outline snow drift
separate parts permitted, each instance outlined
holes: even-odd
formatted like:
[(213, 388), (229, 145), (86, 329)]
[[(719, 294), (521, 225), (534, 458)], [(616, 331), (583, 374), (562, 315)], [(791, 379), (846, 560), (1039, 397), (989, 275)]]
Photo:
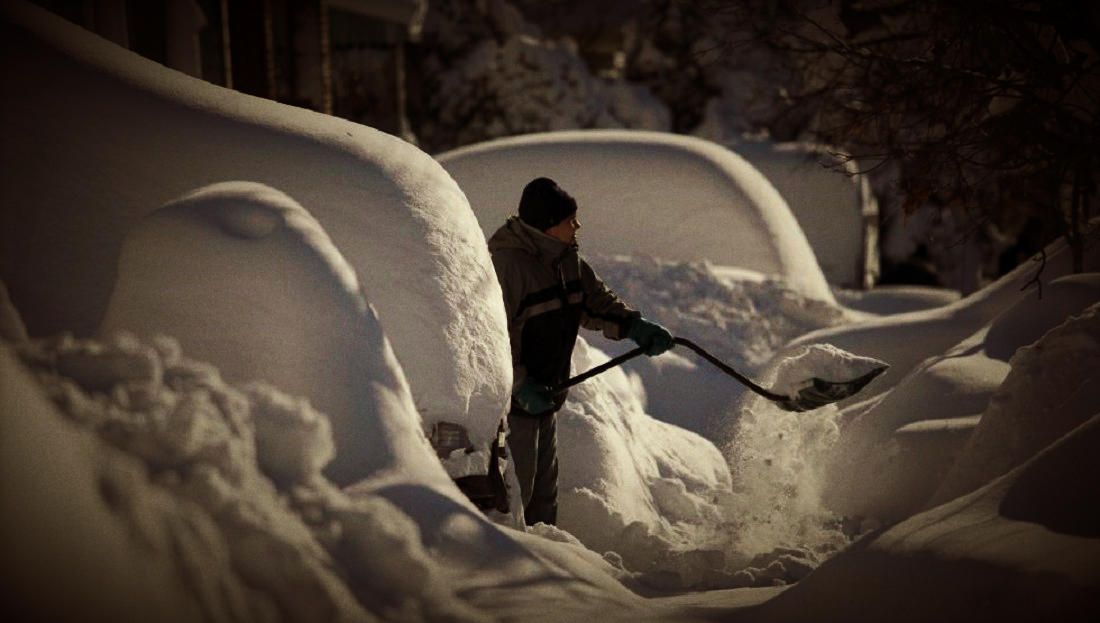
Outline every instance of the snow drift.
[[(715, 445), (698, 435), (650, 417), (644, 411), (635, 386), (622, 370), (614, 369), (575, 387), (559, 417), (560, 493), (559, 525), (596, 552), (612, 552), (626, 569), (641, 574), (644, 583), (666, 589), (702, 588), (720, 580), (728, 566), (741, 561), (727, 560), (730, 541), (714, 530), (723, 522), (721, 503), (730, 493), (729, 469)], [(578, 372), (606, 362), (607, 357), (580, 339), (574, 354), (573, 366)]]
[[(848, 401), (845, 405), (866, 400), (895, 386), (919, 364), (926, 359), (943, 353), (990, 322), (999, 314), (1023, 298), (1038, 295), (1029, 291), (1037, 277), (1045, 283), (1072, 272), (1070, 248), (1060, 239), (1046, 248), (1042, 261), (1038, 257), (1022, 264), (990, 285), (956, 302), (943, 306), (812, 331), (794, 340), (775, 356), (781, 358), (804, 344), (827, 343), (845, 350), (889, 362), (891, 368), (871, 384), (857, 397)], [(1100, 245), (1094, 243), (1085, 247), (1084, 272), (1100, 271)], [(1094, 221), (1093, 227), (1100, 227), (1100, 221)]]
[[(971, 474), (961, 479), (953, 475), (949, 480), (969, 481), (969, 486), (958, 488), (958, 481), (939, 498), (940, 503), (973, 489), (1007, 470), (1006, 464), (998, 472), (994, 466), (1004, 462), (974, 449), (976, 430), (987, 430), (1007, 405), (1030, 412), (1027, 421), (1041, 422), (1046, 434), (1026, 433), (1027, 445), (1004, 437), (1004, 428), (997, 443), (980, 442), (987, 452), (1016, 454), (1028, 448), (1027, 457), (1067, 431), (1069, 426), (1054, 427), (1065, 417), (1078, 424), (1078, 409), (1072, 408), (1073, 390), (1083, 383), (1078, 400), (1100, 404), (1100, 399), (1089, 393), (1088, 341), (1079, 346), (1086, 352), (1078, 353), (1060, 347), (1040, 367), (1012, 373), (1021, 350), (1100, 299), (1100, 282), (1095, 274), (1063, 276), (1044, 286), (1041, 298), (1033, 291), (995, 317), (989, 324), (939, 355), (929, 357), (879, 399), (844, 410), (841, 440), (832, 451), (826, 496), (828, 504), (842, 514), (875, 517), (883, 521), (896, 521), (924, 507), (949, 472)], [(1058, 383), (1064, 384), (1053, 401), (1032, 401), (1033, 384), (1044, 378), (1049, 391)]]
[[(404, 512), (378, 496), (346, 496), (321, 476), (320, 470), (332, 456), (332, 439), (326, 418), (307, 403), (265, 384), (228, 385), (210, 365), (186, 358), (175, 341), (162, 337), (149, 344), (124, 335), (105, 343), (64, 337), (33, 341), (20, 348), (21, 367), (7, 346), (0, 346), (0, 378), (4, 385), (0, 414), (4, 449), (3, 522), (4, 578), (17, 578), (28, 591), (12, 594), (3, 606), (25, 614), (51, 612), (66, 620), (109, 618), (129, 620), (165, 615), (183, 620), (367, 620), (398, 617), (480, 619), (449, 590), (427, 554), (415, 524)], [(458, 494), (435, 462), (438, 491)], [(409, 420), (411, 413), (390, 413), (378, 417)], [(425, 445), (422, 460), (432, 457)]]
[(164, 68), (28, 4), (4, 2), (0, 50), (7, 92), (20, 94), (0, 101), (4, 136), (0, 156), (0, 272), (32, 335), (47, 335), (66, 330), (89, 336), (103, 317), (124, 235), (146, 214), (196, 188), (228, 180), (254, 181), (279, 189), (306, 208), (322, 225), (372, 296), (426, 423), (449, 419), (467, 425), (475, 442), (485, 442), (494, 434), (509, 393), (510, 358), (499, 290), (483, 237), (461, 191), (436, 162), (411, 145), (367, 127), (227, 90)]
[[(807, 611), (822, 619), (852, 621), (924, 621), (933, 620), (978, 621), (1091, 620), (1100, 609), (1097, 588), (1100, 584), (1100, 554), (1096, 526), (1100, 524), (1100, 512), (1094, 494), (1100, 469), (1095, 449), (1100, 440), (1100, 414), (1096, 415), (1019, 467), (973, 493), (913, 517), (880, 534), (870, 536), (824, 564), (803, 581), (740, 619), (753, 622), (798, 620)], [(859, 598), (852, 598), (851, 587), (859, 587)]]
[[(785, 413), (750, 394), (739, 406), (735, 436), (725, 448), (734, 476), (734, 490), (761, 519), (749, 525), (753, 543), (780, 544), (802, 540), (832, 542), (839, 534), (821, 528), (844, 516), (850, 519), (849, 531), (901, 520), (924, 507), (952, 467), (994, 394), (1000, 391), (1009, 369), (1008, 361), (1015, 351), (1099, 297), (1087, 276), (1061, 277), (1069, 270), (1068, 251), (1060, 240), (1047, 248), (1043, 295), (1019, 291), (1034, 275), (1035, 265), (1022, 266), (989, 287), (946, 307), (874, 319), (808, 332), (777, 352), (760, 376), (767, 386), (782, 363), (808, 345), (826, 344), (886, 362), (892, 367), (853, 399), (803, 415)], [(1087, 261), (1091, 267), (1098, 261), (1097, 248), (1089, 248)]]

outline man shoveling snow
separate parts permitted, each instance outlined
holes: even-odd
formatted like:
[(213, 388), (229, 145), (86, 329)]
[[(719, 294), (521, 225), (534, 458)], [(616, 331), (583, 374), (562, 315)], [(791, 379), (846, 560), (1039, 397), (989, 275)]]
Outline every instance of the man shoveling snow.
[(580, 226), (575, 199), (548, 178), (537, 178), (525, 186), (517, 212), (487, 241), (504, 295), (512, 352), (514, 381), (509, 419), (509, 443), (521, 489), (526, 523), (556, 523), (557, 493), (556, 413), (566, 401), (567, 390), (560, 386), (569, 376), (571, 356), (580, 326), (601, 332), (612, 341), (626, 337), (636, 342), (648, 356), (658, 355), (672, 346), (672, 335), (663, 327), (647, 320), (617, 297), (578, 254), (576, 233)]

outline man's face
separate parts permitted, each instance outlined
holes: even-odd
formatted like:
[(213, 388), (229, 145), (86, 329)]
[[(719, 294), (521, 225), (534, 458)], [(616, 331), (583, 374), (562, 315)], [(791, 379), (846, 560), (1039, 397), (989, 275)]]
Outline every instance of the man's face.
[(577, 241), (576, 232), (580, 229), (581, 225), (576, 214), (571, 215), (557, 224), (545, 230), (546, 234), (565, 243), (569, 244), (573, 246), (577, 246)]

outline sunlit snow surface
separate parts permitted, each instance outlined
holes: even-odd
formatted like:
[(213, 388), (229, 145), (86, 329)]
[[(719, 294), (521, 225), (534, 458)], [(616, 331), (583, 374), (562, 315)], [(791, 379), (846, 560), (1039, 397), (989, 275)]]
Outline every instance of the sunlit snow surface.
[[(5, 26), (5, 62), (22, 59), (61, 73), (25, 99), (7, 99), (4, 198), (22, 209), (5, 212), (11, 249), (51, 273), (28, 274), (0, 300), (0, 467), (5, 578), (23, 605), (48, 618), (259, 620), (461, 620), (685, 618), (665, 601), (638, 597), (666, 591), (800, 583), (770, 602), (827, 620), (851, 620), (851, 610), (873, 605), (880, 614), (925, 581), (914, 620), (935, 603), (970, 603), (958, 587), (973, 587), (1002, 608), (1040, 593), (1048, 603), (1096, 605), (1097, 540), (1087, 501), (1095, 498), (1095, 440), (1097, 319), (1095, 275), (1069, 278), (1038, 303), (1020, 289), (1035, 273), (1031, 265), (970, 297), (938, 308), (881, 318), (846, 311), (811, 293), (825, 286), (815, 270), (796, 284), (740, 266), (711, 266), (697, 257), (601, 256), (581, 242), (606, 280), (637, 308), (769, 386), (792, 349), (824, 342), (892, 365), (854, 402), (798, 414), (778, 410), (686, 352), (641, 359), (578, 386), (561, 414), (562, 527), (538, 526), (524, 533), (495, 525), (464, 499), (435, 461), (405, 392), (372, 415), (383, 429), (375, 460), (391, 467), (342, 490), (320, 472), (341, 446), (330, 437), (341, 424), (304, 396), (271, 383), (228, 379), (169, 335), (85, 340), (34, 331), (76, 317), (85, 331), (110, 294), (111, 271), (73, 258), (113, 262), (128, 230), (163, 205), (226, 178), (263, 182), (255, 191), (281, 205), (292, 198), (332, 239), (323, 256), (344, 258), (379, 309), (379, 324), (360, 337), (370, 349), (393, 343), (385, 374), (408, 374), (414, 395), (479, 412), (462, 400), (481, 386), (490, 412), (480, 422), (489, 435), (506, 399), (503, 320), (480, 232), (458, 187), (423, 153), (374, 131), (200, 84), (113, 48), (108, 54), (111, 79), (98, 82), (104, 44), (44, 14), (5, 7), (5, 16), (38, 27)], [(838, 453), (857, 447), (898, 449), (855, 465), (880, 475), (873, 460), (909, 457), (905, 472), (928, 493), (980, 489), (925, 512), (917, 489), (866, 488), (880, 506), (859, 499), (864, 515), (840, 512)], [(911, 517), (864, 549), (841, 549), (876, 523), (871, 509), (898, 508), (904, 492)], [(597, 365), (615, 345), (593, 339), (576, 345), (574, 371)], [(99, 105), (95, 124), (57, 114), (73, 102), (70, 79), (83, 85), (81, 106)], [(38, 205), (64, 225), (33, 229), (53, 246), (35, 252), (25, 241)], [(1046, 281), (1066, 274), (1068, 253), (1056, 244), (1047, 250)], [(29, 296), (52, 320), (28, 316), (29, 341), (15, 309)], [(948, 482), (929, 457), (956, 456), (971, 451)], [(766, 243), (788, 251), (808, 247), (781, 226)], [(610, 220), (602, 236), (630, 238), (634, 221)], [(207, 157), (264, 143), (253, 159)], [(84, 42), (34, 48), (51, 31)], [(166, 143), (180, 149), (174, 168), (153, 157)], [(442, 335), (421, 330), (432, 312), (448, 319)], [(804, 266), (814, 258), (795, 253), (776, 266)], [(913, 583), (864, 587), (907, 572)], [(1024, 438), (1046, 441), (1062, 436), (1036, 456)], [(267, 223), (246, 219), (232, 228), (255, 233)], [(1086, 271), (1099, 269), (1095, 245), (1085, 255)], [(314, 272), (347, 285), (350, 273)], [(719, 607), (730, 596), (719, 591), (706, 600)], [(958, 441), (973, 430), (972, 449)], [(954, 589), (956, 601), (933, 599)], [(664, 217), (678, 221), (672, 201)]]

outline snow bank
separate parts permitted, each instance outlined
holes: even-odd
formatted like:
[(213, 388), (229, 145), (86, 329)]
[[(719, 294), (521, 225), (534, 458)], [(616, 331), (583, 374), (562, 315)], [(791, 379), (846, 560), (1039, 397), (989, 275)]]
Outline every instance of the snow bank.
[(628, 130), (562, 131), (496, 140), (443, 153), (436, 157), (464, 190), (485, 232), (494, 231), (516, 208), (522, 189), (531, 179), (548, 175), (578, 199), (582, 251), (663, 258), (680, 261), (709, 261), (715, 264), (747, 268), (782, 278), (792, 290), (803, 296), (829, 302), (834, 300), (807, 240), (786, 204), (767, 179), (742, 158), (713, 143), (692, 137)]
[[(1034, 344), (1019, 349), (1010, 361), (1011, 369), (1000, 388), (992, 397), (976, 429), (963, 449), (961, 455), (934, 495), (931, 503), (943, 502), (968, 492), (1015, 467), (1093, 415), (1100, 403), (1100, 302), (1097, 302), (1050, 331)], [(1100, 301), (1100, 281), (1092, 275), (1091, 301)], [(1006, 314), (998, 319), (1017, 327), (1021, 319), (1018, 313)], [(1072, 285), (1080, 286), (1083, 278)]]
[[(171, 536), (160, 530), (143, 529), (144, 543), (135, 538), (128, 520), (119, 517), (120, 511), (146, 518), (144, 523), (158, 529), (165, 500), (161, 496), (104, 498), (103, 491), (127, 491), (144, 485), (139, 465), (102, 446), (60, 416), (4, 342), (0, 341), (0, 545), (4, 552), (0, 564), (5, 583), (3, 611), (8, 617), (22, 618), (32, 613), (49, 620), (86, 620), (94, 613), (103, 619), (192, 621), (202, 612), (179, 581), (174, 561), (162, 554), (171, 544)], [(182, 516), (175, 522), (181, 533), (190, 529), (191, 559), (203, 565), (210, 578), (222, 572), (225, 561), (202, 547), (209, 522), (189, 522)]]
[[(38, 591), (53, 589), (54, 600), (94, 589), (106, 604), (174, 605), (168, 612), (211, 620), (368, 620), (393, 618), (479, 620), (479, 616), (445, 587), (413, 520), (391, 503), (376, 496), (350, 498), (327, 482), (319, 472), (332, 453), (331, 431), (308, 403), (260, 383), (237, 388), (225, 383), (214, 367), (185, 358), (175, 341), (160, 337), (151, 345), (123, 335), (107, 343), (65, 337), (31, 342), (19, 351), (47, 395), (69, 421), (62, 420), (6, 349), (3, 356), (5, 391), (2, 418), (5, 445), (34, 449), (35, 456), (24, 456), (25, 450), (3, 455), (22, 462), (5, 470), (5, 510), (30, 506), (49, 527), (60, 517), (66, 525), (58, 534), (75, 534), (77, 544), (29, 524), (27, 515), (5, 513), (6, 535), (19, 535), (20, 551), (65, 574), (71, 565), (48, 556), (56, 548), (67, 557), (104, 548), (95, 559), (84, 559), (84, 575), (67, 584), (39, 575), (26, 579)], [(104, 603), (91, 603), (83, 618), (110, 614)], [(462, 498), (444, 476), (440, 490)], [(117, 583), (103, 581), (104, 572), (117, 571)], [(62, 469), (40, 461), (45, 451)], [(29, 422), (20, 404), (34, 404)], [(57, 433), (41, 437), (40, 427), (49, 427)], [(10, 495), (19, 490), (28, 494), (27, 500)], [(67, 472), (79, 464), (79, 477)]]
[[(716, 581), (714, 576), (723, 576), (729, 563), (723, 550), (721, 501), (730, 494), (729, 470), (717, 448), (703, 437), (646, 416), (629, 377), (621, 370), (615, 368), (574, 388), (558, 418), (560, 526), (596, 552), (614, 552), (628, 570), (643, 574), (643, 582), (671, 589), (702, 588)], [(604, 362), (608, 358), (580, 339), (573, 358), (574, 369), (579, 372)]]
[(832, 284), (858, 288), (869, 288), (877, 278), (879, 262), (877, 233), (878, 221), (878, 205), (865, 176), (858, 175), (858, 163), (844, 162), (827, 147), (804, 143), (742, 142), (732, 143), (730, 149), (744, 158), (761, 172), (782, 196), (801, 226), (827, 280)]
[[(987, 463), (992, 460), (963, 447), (979, 416), (983, 419), (993, 405), (991, 400), (1021, 383), (1020, 378), (1040, 378), (1051, 372), (1010, 373), (1012, 354), (1043, 336), (1045, 332), (1100, 298), (1100, 283), (1094, 275), (1074, 275), (1054, 280), (1044, 288), (1042, 299), (1033, 292), (996, 317), (993, 322), (940, 355), (928, 358), (885, 394), (845, 409), (840, 443), (834, 448), (829, 462), (825, 502), (834, 511), (850, 516), (874, 517), (882, 521), (897, 521), (924, 507), (958, 459), (963, 464)], [(1047, 365), (1048, 370), (1061, 370), (1061, 379), (1067, 383), (1081, 375), (1068, 368), (1080, 365), (1070, 356), (1060, 361), (1056, 355)], [(1008, 469), (1006, 464), (999, 472), (987, 473), (968, 488), (973, 488)], [(1064, 426), (1053, 429), (1058, 434), (1066, 432)], [(1020, 394), (1013, 400), (1023, 400), (1028, 394)]]
[[(611, 256), (597, 253), (585, 255), (607, 283), (628, 302), (671, 330), (672, 334), (687, 337), (738, 370), (750, 373), (762, 367), (783, 344), (808, 331), (845, 322), (849, 315), (841, 308), (798, 294), (783, 282), (746, 271), (730, 271), (706, 262), (681, 262), (643, 257)], [(639, 375), (645, 388), (645, 411), (659, 419), (697, 432), (720, 446), (728, 441), (729, 415), (745, 388), (716, 368), (687, 351), (676, 349), (656, 358), (641, 357), (628, 362), (624, 368)], [(590, 334), (584, 337), (608, 354), (627, 351), (631, 342), (612, 342)]]
[[(831, 451), (826, 470), (825, 504), (839, 514), (855, 517), (874, 517), (883, 521), (894, 521), (906, 517), (920, 507), (957, 454), (958, 446), (945, 454), (931, 451), (925, 446), (911, 447), (905, 442), (914, 442), (912, 436), (894, 434), (902, 427), (931, 419), (946, 420), (979, 416), (1008, 371), (1008, 363), (987, 356), (984, 347), (987, 330), (983, 329), (945, 352), (922, 363), (892, 389), (884, 394), (847, 408), (841, 416), (841, 439)], [(956, 436), (949, 434), (943, 441), (958, 443)]]
[[(996, 316), (1022, 299), (1035, 295), (1034, 286), (1027, 287), (1041, 267), (1038, 260), (1024, 263), (992, 284), (952, 304), (927, 310), (895, 315), (812, 331), (794, 340), (775, 356), (783, 359), (793, 350), (805, 344), (828, 343), (847, 351), (882, 360), (891, 365), (890, 369), (865, 388), (859, 396), (842, 404), (846, 405), (869, 398), (896, 385), (918, 365), (930, 357), (940, 355), (993, 320)], [(1060, 239), (1047, 247), (1040, 276), (1044, 285), (1072, 272), (1071, 253), (1064, 241)], [(1100, 245), (1093, 244), (1085, 248), (1084, 272), (1100, 271)], [(1096, 220), (1092, 227), (1100, 227), (1100, 220)]]
[(213, 366), (187, 358), (175, 340), (159, 336), (151, 344), (123, 335), (106, 342), (65, 337), (29, 342), (18, 351), (35, 378), (0, 343), (0, 443), (3, 447), (0, 495), (5, 556), (0, 565), (22, 591), (11, 605), (27, 613), (50, 613), (70, 621), (107, 617), (130, 621), (133, 614), (179, 620), (348, 621), (395, 620), (510, 620), (543, 608), (545, 620), (575, 620), (598, 612), (623, 613), (641, 611), (643, 602), (619, 582), (632, 576), (559, 530), (541, 526), (528, 535), (493, 525), (446, 479), (426, 479), (415, 473), (388, 471), (340, 491), (320, 472), (334, 447), (326, 417), (304, 400), (262, 383), (228, 384)]
[(466, 425), (476, 443), (492, 438), (509, 392), (510, 357), (498, 286), (483, 237), (461, 191), (437, 163), (411, 145), (367, 127), (220, 88), (164, 68), (24, 3), (4, 2), (0, 52), (9, 96), (0, 101), (4, 138), (0, 148), (0, 271), (33, 336), (69, 330), (91, 335), (104, 315), (123, 238), (142, 216), (194, 189), (225, 180), (250, 180), (279, 189), (310, 210), (346, 259), (370, 294), (409, 380), (417, 407), (427, 423), (449, 419)]
[[(748, 614), (744, 619), (755, 622), (800, 620), (809, 611), (822, 620), (865, 621), (976, 621), (1091, 620), (1100, 609), (1100, 542), (1096, 528), (1100, 523), (1100, 511), (1094, 493), (1100, 466), (1095, 448), (1100, 441), (1100, 414), (1095, 415), (1018, 468), (973, 493), (913, 517), (880, 534), (867, 538), (830, 560), (798, 584)], [(1045, 397), (1056, 396), (1037, 387)]]

